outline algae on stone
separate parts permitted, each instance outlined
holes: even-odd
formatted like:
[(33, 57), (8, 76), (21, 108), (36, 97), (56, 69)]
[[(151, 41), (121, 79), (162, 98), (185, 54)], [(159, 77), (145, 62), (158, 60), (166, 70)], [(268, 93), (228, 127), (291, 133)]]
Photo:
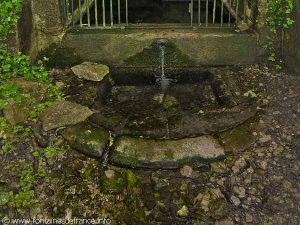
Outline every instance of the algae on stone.
[(109, 142), (109, 133), (108, 131), (103, 129), (104, 128), (97, 128), (91, 126), (91, 125), (84, 123), (83, 123), (67, 128), (63, 133), (63, 137), (69, 142), (70, 146), (79, 151), (87, 155), (98, 158), (101, 157), (103, 153), (108, 146)]
[(169, 168), (176, 168), (185, 164), (192, 163), (196, 161), (211, 160), (220, 157), (224, 155), (224, 150), (217, 140), (210, 136), (203, 136), (178, 140), (158, 140), (132, 137), (128, 136), (122, 136), (116, 140), (113, 146), (110, 160), (114, 163), (132, 167)]

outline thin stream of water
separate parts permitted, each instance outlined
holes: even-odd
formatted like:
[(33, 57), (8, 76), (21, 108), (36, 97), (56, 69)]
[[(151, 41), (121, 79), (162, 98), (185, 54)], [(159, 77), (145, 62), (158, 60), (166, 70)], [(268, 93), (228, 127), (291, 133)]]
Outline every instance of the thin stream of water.
[(170, 84), (170, 79), (168, 79), (165, 75), (165, 45), (167, 42), (167, 40), (161, 39), (158, 42), (158, 43), (160, 50), (160, 55), (161, 63), (160, 61), (161, 74), (159, 78), (157, 79), (157, 83), (158, 83), (162, 91), (165, 92), (168, 88)]

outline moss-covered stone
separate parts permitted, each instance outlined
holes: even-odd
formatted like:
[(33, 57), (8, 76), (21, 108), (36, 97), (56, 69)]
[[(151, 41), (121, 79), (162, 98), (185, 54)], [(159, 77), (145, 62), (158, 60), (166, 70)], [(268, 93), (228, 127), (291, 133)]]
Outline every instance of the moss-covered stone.
[[(157, 41), (155, 41), (151, 44), (150, 48), (146, 48), (141, 52), (133, 56), (128, 58), (125, 62), (126, 64), (138, 66), (149, 65), (159, 65), (161, 64), (160, 57), (161, 51), (158, 44), (157, 45)], [(171, 65), (189, 65), (193, 64), (193, 62), (188, 56), (184, 54), (176, 47), (174, 43), (170, 42), (168, 42), (165, 46), (165, 64), (166, 66)]]
[(255, 136), (254, 133), (257, 130), (258, 126), (258, 118), (256, 117), (246, 121), (246, 122), (230, 130), (223, 132), (219, 134), (220, 139), (224, 146), (226, 151), (230, 152), (235, 151), (240, 151), (250, 147), (258, 138), (258, 136)]
[(63, 44), (76, 50), (84, 60), (91, 60), (97, 62), (105, 63), (109, 65), (158, 65), (158, 61), (159, 51), (158, 46), (153, 46), (159, 38), (165, 38), (169, 40), (172, 45), (169, 54), (167, 51), (167, 65), (172, 62), (172, 65), (217, 65), (250, 64), (256, 62), (261, 51), (257, 43), (257, 36), (252, 33), (237, 33), (233, 30), (216, 29), (210, 30), (198, 29), (200, 30), (182, 29), (175, 30), (167, 29), (133, 29), (117, 30), (115, 29), (110, 31), (106, 30), (89, 30), (70, 32), (64, 36)]
[(81, 57), (77, 54), (74, 48), (66, 47), (55, 44), (52, 44), (46, 49), (40, 52), (38, 57), (39, 59), (43, 59), (45, 57), (49, 59), (45, 62), (45, 66), (49, 67), (50, 68), (59, 68), (63, 69), (69, 67), (74, 66), (81, 63), (82, 61)]
[(224, 155), (223, 149), (216, 139), (210, 136), (202, 136), (194, 138), (189, 138), (178, 140), (158, 140), (141, 138), (137, 138), (126, 136), (122, 136), (116, 140), (112, 148), (112, 151), (110, 159), (113, 163), (133, 167), (165, 168), (176, 168), (189, 163), (199, 163), (204, 161), (202, 160), (211, 160), (220, 157)]
[(21, 104), (8, 104), (3, 113), (6, 120), (9, 124), (14, 125), (19, 124), (24, 122), (29, 118), (31, 110), (26, 106), (20, 103)]
[(101, 157), (103, 153), (108, 146), (109, 142), (109, 133), (108, 131), (101, 128), (97, 128), (93, 127), (89, 124), (85, 123), (81, 123), (74, 126), (68, 128), (63, 132), (63, 136), (69, 143), (73, 148), (87, 155), (98, 158)]

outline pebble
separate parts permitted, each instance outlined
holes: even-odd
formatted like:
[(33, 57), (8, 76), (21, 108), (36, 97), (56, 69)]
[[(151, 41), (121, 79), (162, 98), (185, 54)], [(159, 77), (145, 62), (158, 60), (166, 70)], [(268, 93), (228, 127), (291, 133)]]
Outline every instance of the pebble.
[(245, 218), (247, 223), (249, 223), (253, 222), (253, 218), (252, 215), (251, 215), (247, 213), (246, 212)]
[(177, 215), (181, 217), (187, 217), (189, 212), (188, 207), (184, 205), (181, 209), (177, 211)]
[(232, 195), (230, 199), (232, 203), (236, 206), (239, 206), (241, 202), (239, 198), (233, 195)]
[(246, 196), (246, 192), (245, 188), (237, 186), (234, 186), (233, 190), (235, 194), (236, 194), (240, 197), (238, 198), (244, 198)]
[(182, 175), (184, 177), (192, 178), (193, 176), (193, 170), (190, 166), (186, 165), (184, 166), (180, 169), (181, 176)]
[(230, 218), (225, 218), (227, 219), (220, 220), (215, 222), (215, 225), (234, 225), (234, 223), (232, 219)]

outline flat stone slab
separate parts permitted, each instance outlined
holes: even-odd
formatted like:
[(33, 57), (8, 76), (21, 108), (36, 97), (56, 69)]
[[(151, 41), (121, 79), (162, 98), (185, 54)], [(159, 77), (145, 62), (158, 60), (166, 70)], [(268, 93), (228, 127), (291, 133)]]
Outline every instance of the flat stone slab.
[(87, 80), (96, 81), (102, 81), (107, 74), (109, 74), (109, 67), (105, 65), (96, 63), (88, 62), (83, 62), (82, 64), (72, 67), (71, 69), (75, 75), (79, 78), (82, 78)]
[(185, 164), (203, 164), (206, 160), (210, 161), (222, 156), (224, 156), (224, 150), (217, 140), (211, 136), (205, 135), (207, 136), (203, 136), (192, 138), (188, 138), (177, 140), (161, 140), (147, 139), (127, 136), (123, 136), (117, 139), (112, 147), (112, 151), (110, 157), (110, 161), (115, 164), (135, 168), (157, 168), (172, 169), (177, 168)]
[(103, 153), (108, 146), (109, 144), (109, 132), (106, 130), (102, 128), (97, 128), (85, 123), (81, 123), (74, 126), (68, 128), (63, 131), (63, 137), (67, 140), (71, 147), (80, 152), (89, 156), (99, 158), (103, 155)]
[(70, 125), (74, 125), (80, 122), (81, 122), (85, 121), (88, 117), (92, 115), (93, 113), (89, 108), (75, 103), (63, 100), (64, 101), (60, 101), (53, 104), (48, 108), (43, 111), (40, 116), (40, 120), (42, 121), (43, 129), (44, 131), (48, 131), (53, 129)]

